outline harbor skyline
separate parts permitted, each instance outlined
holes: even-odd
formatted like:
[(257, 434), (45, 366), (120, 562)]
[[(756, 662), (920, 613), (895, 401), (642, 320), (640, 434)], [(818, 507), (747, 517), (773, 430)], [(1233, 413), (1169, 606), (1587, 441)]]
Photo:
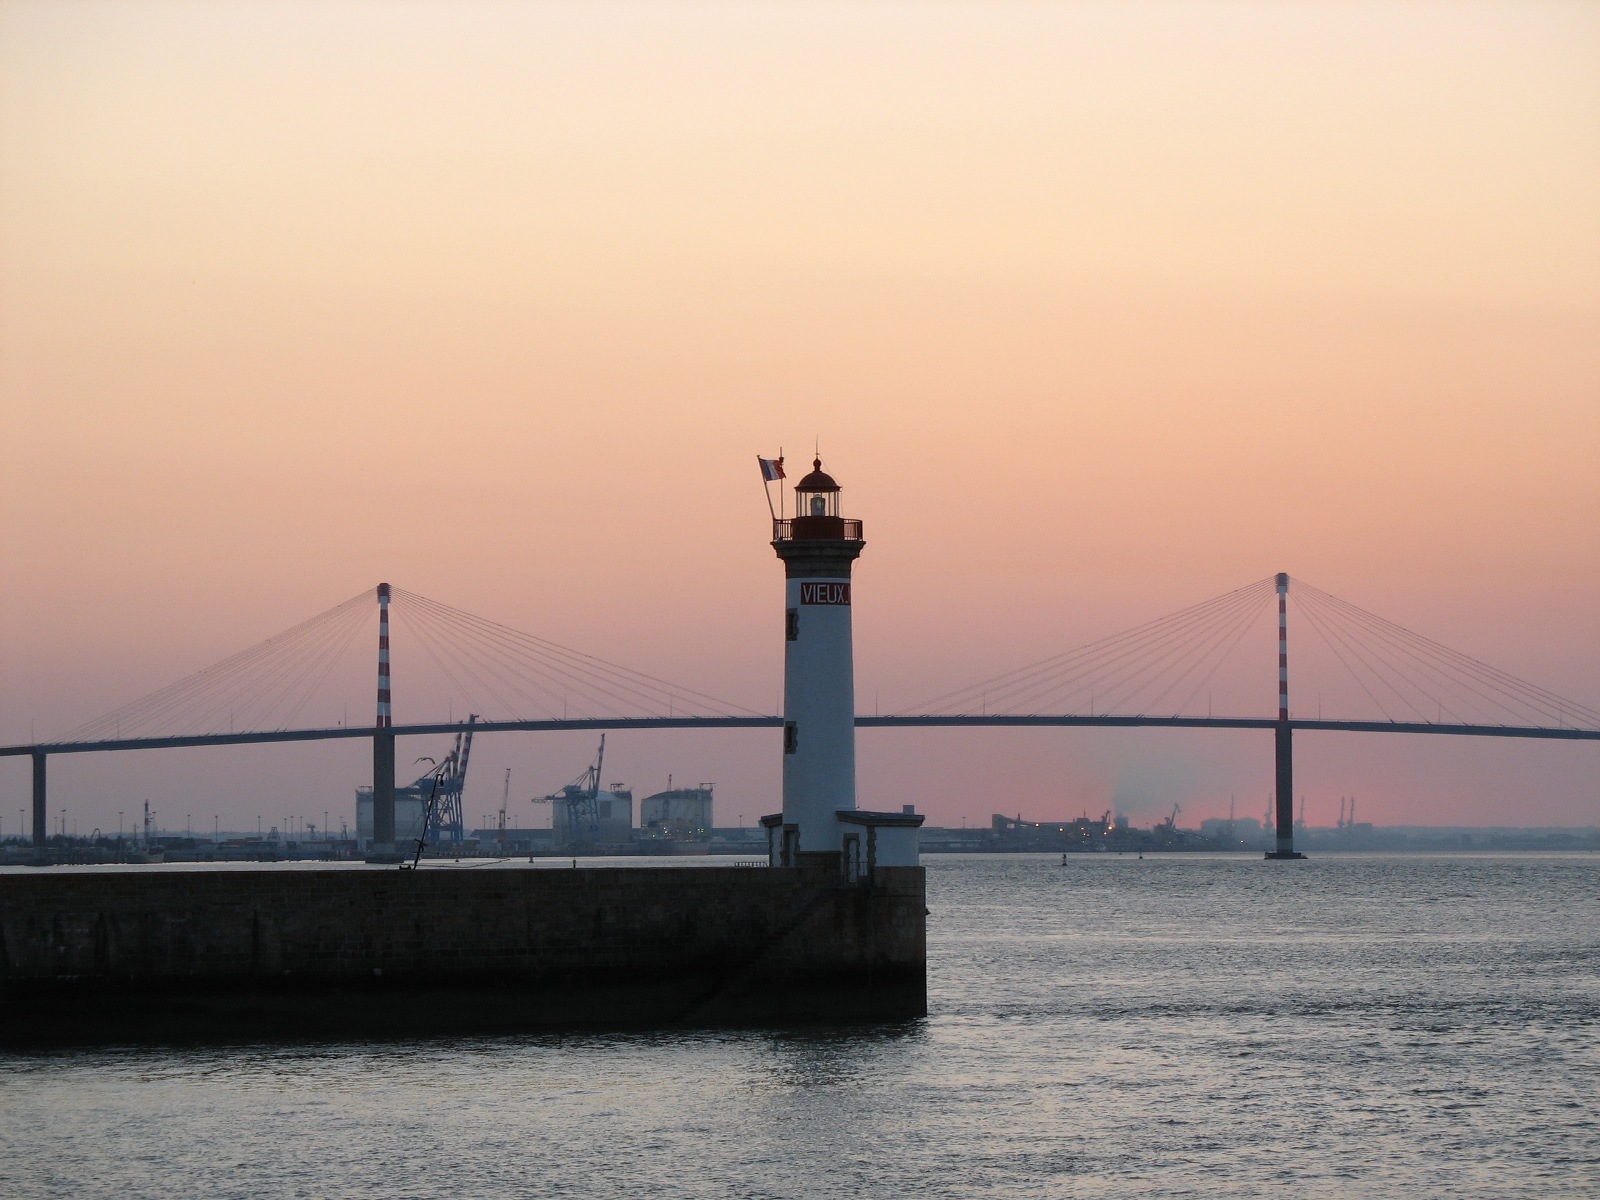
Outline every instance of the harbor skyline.
[[(189, 6), (0, 4), (0, 398), (5, 424), (0, 741), (42, 740), (199, 669), (381, 580), (762, 711), (778, 711), (780, 585), (752, 456), (821, 452), (870, 543), (855, 593), (858, 711), (894, 711), (1282, 570), (1591, 707), (1600, 701), (1600, 338), (1600, 15), (1569, 4), (898, 6)], [(1270, 744), (1253, 734), (879, 732), (860, 738), (862, 805), (914, 804), (947, 826), (1000, 811), (1053, 820), (1114, 806), (1132, 814), (1257, 815), (1271, 783)], [(1323, 735), (1298, 740), (1299, 777), (1314, 804), (1352, 793), (1378, 824), (1595, 824), (1595, 748)], [(156, 799), (166, 824), (253, 826), (257, 811), (322, 814), (371, 780), (360, 749), (328, 747), (62, 764), (51, 785), (72, 806)], [(654, 735), (612, 745), (620, 778), (652, 791), (668, 776), (717, 780), (720, 824), (775, 810), (777, 773), (769, 735)], [(477, 766), (492, 797), (507, 765), (525, 797), (550, 793), (590, 760), (587, 735), (485, 739)], [(421, 652), (396, 629), (396, 721), (443, 716), (405, 708)], [(1259, 646), (1261, 710), (1275, 702), (1271, 631)], [(26, 766), (12, 763), (0, 783), (25, 804)]]

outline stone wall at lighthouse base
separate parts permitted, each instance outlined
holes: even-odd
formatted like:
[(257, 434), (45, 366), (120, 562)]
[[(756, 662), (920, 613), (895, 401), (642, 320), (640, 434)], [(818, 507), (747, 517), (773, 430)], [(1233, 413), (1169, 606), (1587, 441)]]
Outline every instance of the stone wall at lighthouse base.
[(0, 1046), (234, 1039), (374, 1039), (538, 1030), (745, 1026), (908, 1019), (926, 1013), (925, 886), (921, 867), (881, 869), (870, 884), (844, 884), (835, 869), (683, 868), (184, 871), (147, 868), (98, 872), (30, 872), (0, 877)]

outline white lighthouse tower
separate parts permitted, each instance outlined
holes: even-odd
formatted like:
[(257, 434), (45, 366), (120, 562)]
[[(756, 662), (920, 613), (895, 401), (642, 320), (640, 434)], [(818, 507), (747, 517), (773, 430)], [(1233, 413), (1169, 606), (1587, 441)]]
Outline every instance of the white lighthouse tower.
[(769, 835), (769, 855), (772, 865), (841, 868), (847, 879), (869, 881), (876, 865), (916, 865), (916, 835), (923, 818), (912, 813), (869, 813), (856, 810), (855, 719), (852, 628), (852, 565), (864, 547), (862, 523), (842, 516), (839, 486), (816, 458), (811, 472), (796, 484), (794, 517), (774, 520), (773, 547), (786, 569), (784, 724), (781, 815), (762, 818)]

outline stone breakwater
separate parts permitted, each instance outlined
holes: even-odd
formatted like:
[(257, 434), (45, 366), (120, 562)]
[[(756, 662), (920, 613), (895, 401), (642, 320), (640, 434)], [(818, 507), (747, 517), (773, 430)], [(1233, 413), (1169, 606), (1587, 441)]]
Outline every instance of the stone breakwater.
[(504, 1031), (752, 1025), (905, 1019), (926, 1013), (925, 884), (922, 868), (883, 868), (870, 884), (843, 884), (829, 871), (692, 867), (651, 869), (305, 870), (34, 872), (0, 877), (0, 1045), (25, 1045), (250, 1038), (388, 1038)]

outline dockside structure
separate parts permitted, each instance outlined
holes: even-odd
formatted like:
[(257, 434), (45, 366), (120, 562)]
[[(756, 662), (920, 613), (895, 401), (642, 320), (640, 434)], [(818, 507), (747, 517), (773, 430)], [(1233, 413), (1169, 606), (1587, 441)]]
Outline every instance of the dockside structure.
[(926, 1012), (923, 871), (881, 869), (871, 887), (849, 886), (832, 874), (747, 867), (543, 869), (525, 866), (484, 870), (327, 869), (39, 871), (0, 878), (0, 1046), (255, 1038), (396, 1038), (473, 1032), (778, 1024), (809, 1021), (900, 1019)]

